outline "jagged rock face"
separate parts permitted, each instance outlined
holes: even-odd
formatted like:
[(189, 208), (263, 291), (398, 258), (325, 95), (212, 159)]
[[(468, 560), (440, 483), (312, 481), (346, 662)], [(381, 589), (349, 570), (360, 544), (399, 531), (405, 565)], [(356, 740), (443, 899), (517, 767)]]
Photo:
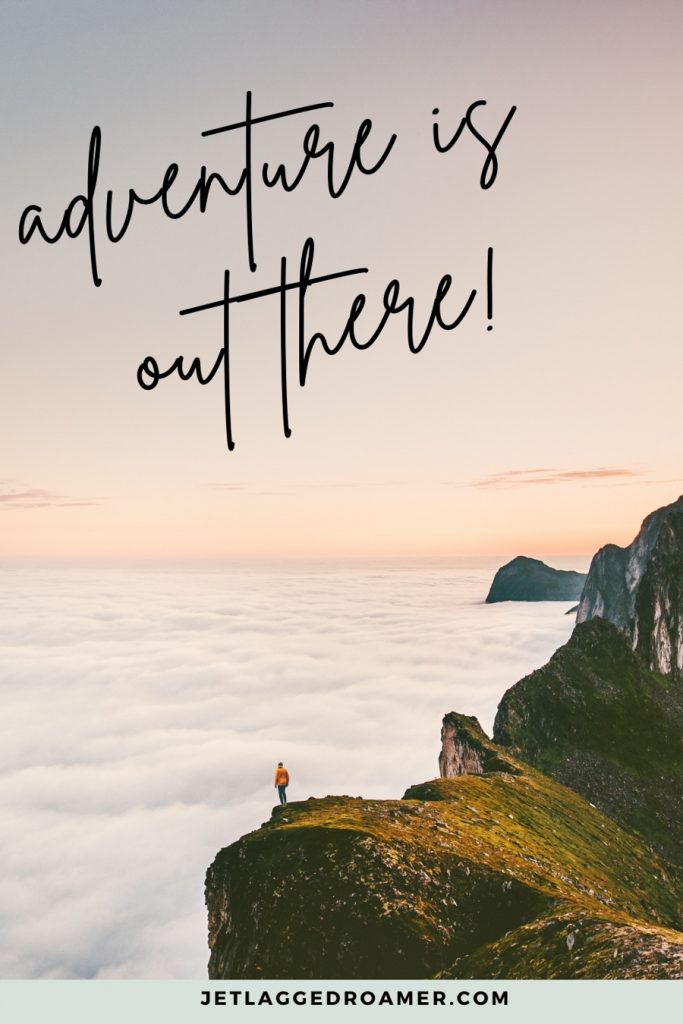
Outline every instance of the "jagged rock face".
[(611, 622), (622, 630), (628, 630), (633, 614), (633, 599), (629, 591), (626, 580), (627, 555), (625, 549), (612, 544), (605, 546), (594, 556), (577, 611), (577, 624), (598, 617)]
[(578, 625), (568, 643), (554, 654), (549, 663), (510, 688), (501, 700), (494, 724), (494, 741), (581, 794), (624, 827), (639, 834), (671, 859), (683, 864), (683, 691), (678, 680), (653, 672), (632, 648), (627, 636), (602, 618)]
[(439, 757), (439, 769), (441, 778), (449, 778), (467, 774), (480, 775), (484, 773), (479, 750), (469, 744), (463, 736), (459, 735), (457, 726), (445, 717), (441, 732), (442, 748)]
[(518, 770), (510, 760), (502, 756), (500, 752), (485, 734), (476, 718), (452, 712), (444, 716), (441, 733), (442, 746), (438, 758), (440, 778), (453, 778), (463, 775), (481, 775), (492, 772), (505, 772), (516, 774)]
[(626, 548), (608, 545), (600, 550), (593, 559), (577, 613), (577, 623), (583, 623), (597, 617), (610, 621), (630, 637), (633, 647), (642, 655), (649, 667), (665, 674), (683, 675), (683, 496), (674, 503), (656, 511), (646, 518), (635, 540)]
[(494, 603), (508, 601), (575, 601), (580, 598), (586, 578), (585, 574), (567, 570), (557, 570), (536, 559), (519, 556), (497, 570), (485, 603)]

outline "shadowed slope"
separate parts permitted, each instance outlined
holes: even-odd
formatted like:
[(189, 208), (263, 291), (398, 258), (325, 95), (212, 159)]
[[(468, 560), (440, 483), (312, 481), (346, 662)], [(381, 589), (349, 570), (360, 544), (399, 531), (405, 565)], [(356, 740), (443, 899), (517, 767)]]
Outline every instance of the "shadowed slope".
[(674, 861), (683, 859), (683, 689), (675, 679), (652, 672), (632, 650), (628, 638), (614, 626), (599, 618), (576, 627), (571, 639), (553, 655), (548, 664), (517, 683), (502, 698), (494, 724), (495, 741), (590, 800), (626, 828), (637, 832), (649, 843), (656, 846)]

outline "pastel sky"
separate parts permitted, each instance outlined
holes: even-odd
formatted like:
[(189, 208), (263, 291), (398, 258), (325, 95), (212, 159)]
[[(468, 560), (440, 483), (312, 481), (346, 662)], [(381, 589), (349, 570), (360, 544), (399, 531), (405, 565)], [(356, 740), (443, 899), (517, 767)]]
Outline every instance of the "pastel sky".
[[(297, 2), (4, 0), (0, 37), (3, 161), (0, 231), (3, 264), (0, 505), (1, 557), (67, 559), (584, 553), (632, 537), (643, 515), (683, 491), (680, 392), (683, 364), (677, 303), (681, 281), (680, 126), (682, 7), (678, 1), (604, 0)], [(295, 317), (290, 307), (290, 440), (281, 436), (277, 299), (245, 304), (234, 317), (232, 369), (235, 452), (224, 446), (221, 386), (167, 380), (149, 394), (136, 385), (137, 364), (151, 353), (167, 364), (180, 354), (213, 360), (222, 343), (220, 311), (180, 318), (179, 309), (219, 298), (226, 267), (240, 291), (275, 285), (282, 255), (294, 265), (308, 235), (315, 236), (319, 273), (366, 265), (367, 329), (378, 320), (384, 286), (395, 276), (416, 300), (418, 322), (426, 318), (438, 278), (452, 273), (454, 301), (479, 290), (467, 319), (452, 333), (434, 332), (421, 354), (410, 354), (401, 317), (370, 350), (314, 355), (304, 390), (294, 380)], [(179, 163), (178, 197), (189, 194), (202, 163), (234, 180), (242, 166), (239, 136), (201, 137), (202, 130), (243, 119), (245, 91), (252, 90), (256, 115), (328, 100), (336, 106), (317, 115), (323, 135), (348, 153), (360, 121), (371, 116), (377, 148), (395, 131), (398, 141), (380, 174), (354, 178), (341, 200), (325, 195), (321, 165), (313, 165), (295, 194), (256, 190), (254, 201), (258, 271), (248, 273), (243, 201), (212, 194), (207, 211), (171, 223), (156, 206), (137, 210), (126, 238), (114, 247), (103, 239), (104, 194), (111, 187), (120, 210), (128, 187), (152, 194), (172, 161)], [(54, 231), (69, 200), (85, 188), (88, 139), (95, 123), (103, 129), (100, 179), (95, 203), (102, 287), (92, 287), (86, 238), (20, 246), (16, 230), (23, 207), (37, 202)], [(471, 101), (485, 99), (480, 125), (494, 134), (512, 105), (518, 109), (500, 145), (498, 179), (489, 191), (478, 187), (483, 151), (470, 136), (442, 156), (431, 145), (432, 108), (454, 130)], [(255, 162), (295, 160), (312, 116), (302, 115), (255, 133)], [(352, 279), (327, 285), (310, 303), (309, 328), (338, 332), (359, 285)], [(486, 331), (486, 247), (495, 247), (493, 331)]]

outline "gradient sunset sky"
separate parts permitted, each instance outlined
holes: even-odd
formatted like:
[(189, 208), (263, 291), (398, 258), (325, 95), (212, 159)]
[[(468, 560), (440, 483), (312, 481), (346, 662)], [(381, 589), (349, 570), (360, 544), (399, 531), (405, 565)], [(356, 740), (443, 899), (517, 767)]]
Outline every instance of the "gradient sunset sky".
[[(682, 218), (680, 198), (683, 7), (677, 0), (607, 0), (292, 2), (4, 0), (0, 35), (3, 133), (2, 465), (0, 469), (1, 556), (7, 558), (191, 558), (589, 553), (606, 541), (630, 541), (644, 515), (683, 492), (680, 295)], [(136, 366), (150, 353), (166, 364), (179, 354), (213, 359), (222, 344), (220, 311), (180, 318), (179, 309), (219, 298), (226, 267), (240, 292), (277, 284), (281, 255), (295, 265), (306, 236), (315, 236), (320, 274), (368, 265), (366, 279), (332, 283), (310, 302), (309, 329), (338, 330), (357, 290), (368, 292), (368, 330), (376, 323), (385, 284), (396, 276), (424, 319), (440, 275), (453, 273), (454, 307), (475, 287), (479, 295), (459, 329), (433, 335), (418, 356), (408, 352), (403, 317), (367, 352), (315, 353), (304, 390), (296, 384), (293, 307), (290, 334), (290, 439), (283, 438), (280, 421), (277, 299), (245, 304), (234, 317), (232, 363), (235, 452), (224, 446), (221, 386), (167, 381), (148, 394), (136, 385)], [(122, 205), (127, 187), (151, 194), (171, 161), (179, 162), (178, 198), (190, 192), (202, 163), (234, 180), (241, 166), (242, 137), (200, 133), (244, 118), (245, 91), (253, 90), (255, 115), (331, 100), (335, 109), (318, 113), (322, 134), (348, 152), (361, 119), (372, 117), (375, 154), (393, 131), (398, 142), (380, 174), (354, 180), (339, 201), (325, 195), (321, 166), (312, 166), (295, 194), (257, 190), (254, 200), (258, 271), (250, 275), (246, 262), (243, 201), (212, 194), (208, 210), (171, 223), (157, 207), (136, 210), (130, 231), (116, 247), (105, 242), (102, 216), (108, 187)], [(37, 202), (54, 231), (69, 200), (85, 188), (88, 139), (95, 123), (103, 130), (97, 205), (101, 288), (90, 283), (86, 238), (20, 246), (16, 230), (23, 207)], [(487, 192), (478, 187), (483, 151), (470, 136), (442, 156), (431, 145), (432, 108), (454, 131), (470, 102), (485, 98), (480, 124), (494, 135), (512, 104), (518, 108), (500, 145), (498, 179)], [(312, 116), (301, 115), (255, 133), (254, 162), (295, 160)], [(486, 331), (486, 249), (495, 247), (493, 331)]]

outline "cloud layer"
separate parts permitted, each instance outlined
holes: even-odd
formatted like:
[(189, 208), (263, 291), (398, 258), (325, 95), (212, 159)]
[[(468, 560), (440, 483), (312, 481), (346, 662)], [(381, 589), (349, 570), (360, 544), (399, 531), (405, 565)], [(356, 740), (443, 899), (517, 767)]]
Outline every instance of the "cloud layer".
[(8, 570), (0, 602), (3, 698), (0, 738), (2, 876), (0, 884), (3, 941), (0, 957), (0, 977), (203, 978), (207, 959), (203, 874), (218, 850), (266, 819), (273, 804), (272, 769), (282, 759), (292, 774), (291, 799), (333, 793), (398, 798), (408, 785), (435, 775), (441, 716), (450, 709), (477, 714), (488, 729), (503, 689), (543, 662), (571, 631), (564, 605), (483, 605), (493, 569), (410, 568), (386, 565), (333, 571), (325, 568), (186, 570)]
[(629, 469), (610, 467), (598, 467), (590, 469), (564, 470), (549, 468), (518, 469), (492, 474), (474, 482), (473, 486), (485, 488), (499, 488), (516, 487), (526, 485), (538, 485), (557, 484), (597, 480), (614, 481), (640, 477), (642, 474)]
[(85, 497), (78, 497), (56, 493), (46, 488), (30, 487), (10, 481), (0, 481), (0, 511), (6, 511), (16, 509), (79, 507), (101, 504), (103, 498)]

